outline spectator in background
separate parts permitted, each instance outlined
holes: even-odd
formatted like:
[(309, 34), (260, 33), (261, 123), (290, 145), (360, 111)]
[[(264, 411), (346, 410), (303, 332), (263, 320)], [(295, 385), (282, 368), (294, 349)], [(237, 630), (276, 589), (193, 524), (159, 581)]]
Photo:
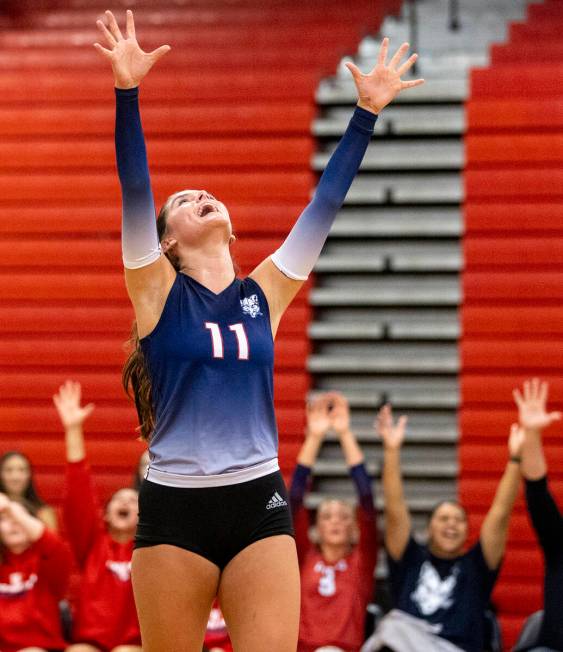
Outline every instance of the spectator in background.
[(138, 493), (132, 488), (123, 488), (113, 494), (106, 506), (103, 521), (98, 507), (86, 459), (83, 431), (83, 424), (95, 407), (91, 404), (81, 407), (81, 388), (79, 383), (67, 381), (53, 399), (65, 431), (67, 466), (67, 479), (64, 516), (67, 533), (82, 575), (80, 595), (75, 612), (73, 627), (74, 644), (66, 652), (141, 652), (141, 641), (131, 582), (131, 562), (134, 536), (138, 518)]
[(468, 529), (467, 513), (457, 502), (448, 500), (437, 504), (431, 515), (428, 528), (428, 545), (420, 545), (413, 537), (411, 519), (404, 495), (401, 475), (400, 452), (404, 440), (407, 418), (402, 416), (395, 424), (390, 406), (385, 406), (379, 413), (376, 424), (384, 446), (383, 484), (385, 503), (385, 543), (388, 555), (392, 596), (395, 608), (382, 620), (374, 634), (364, 646), (363, 651), (388, 650), (395, 652), (481, 652), (484, 648), (484, 613), (497, 578), (505, 548), (510, 517), (520, 484), (520, 455), (525, 433), (516, 425), (512, 426), (508, 445), (509, 459), (492, 504), (482, 524), (478, 542), (465, 551)]
[(36, 516), (49, 528), (56, 531), (58, 529), (57, 516), (54, 509), (40, 498), (35, 488), (31, 463), (27, 456), (18, 451), (8, 451), (0, 457), (0, 492), (6, 494), (11, 500), (20, 501), (24, 499), (32, 508)]
[(522, 449), (522, 473), (525, 480), (527, 505), (530, 517), (544, 555), (545, 565), (544, 596), (544, 614), (536, 650), (541, 651), (563, 651), (563, 517), (549, 489), (547, 479), (547, 466), (542, 446), (541, 434), (543, 430), (555, 421), (561, 419), (561, 412), (547, 413), (548, 384), (535, 379), (524, 383), (523, 392), (515, 389), (514, 397), (518, 407), (520, 425), (526, 435)]
[[(371, 484), (364, 465), (364, 456), (350, 428), (349, 406), (345, 398), (336, 392), (315, 397), (308, 406), (306, 438), (299, 453), (290, 491), (301, 577), (301, 613), (298, 652), (312, 652), (324, 646), (347, 652), (357, 652), (364, 639), (366, 608), (373, 595), (374, 572), (377, 556), (376, 523)], [(330, 429), (336, 433), (357, 492), (360, 506), (358, 511), (359, 529), (353, 507), (344, 500), (324, 499), (317, 511), (315, 544), (308, 540), (308, 516), (303, 504), (307, 482), (325, 436)]]
[(0, 651), (5, 652), (53, 652), (63, 650), (66, 646), (62, 633), (59, 604), (65, 593), (70, 575), (71, 555), (67, 545), (39, 519), (32, 514), (22, 502), (12, 500), (6, 495), (0, 492)]

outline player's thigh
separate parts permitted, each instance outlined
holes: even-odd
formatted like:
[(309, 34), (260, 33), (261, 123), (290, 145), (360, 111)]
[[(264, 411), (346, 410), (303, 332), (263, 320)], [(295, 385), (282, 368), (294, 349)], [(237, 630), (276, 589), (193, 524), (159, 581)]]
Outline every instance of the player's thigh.
[(120, 645), (118, 646), (113, 648), (111, 652), (142, 652), (142, 648), (140, 646), (130, 645)]
[(132, 562), (132, 582), (141, 631), (143, 652), (201, 652), (202, 645), (212, 602), (216, 594), (220, 572), (216, 565), (199, 555), (171, 545), (157, 545), (134, 550)]
[(294, 539), (287, 534), (262, 539), (248, 546), (232, 559), (222, 573), (219, 588), (219, 599), (235, 652), (295, 652), (297, 645), (300, 603), (300, 584), (298, 563)]
[(84, 644), (78, 643), (80, 644), (73, 644), (66, 648), (65, 647), (65, 652), (102, 652), (96, 647), (88, 644)]

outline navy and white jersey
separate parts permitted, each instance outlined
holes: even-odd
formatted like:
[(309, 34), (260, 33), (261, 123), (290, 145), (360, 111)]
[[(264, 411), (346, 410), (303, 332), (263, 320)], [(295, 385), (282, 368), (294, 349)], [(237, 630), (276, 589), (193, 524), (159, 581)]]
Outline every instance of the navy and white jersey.
[[(215, 476), (227, 473), (235, 482), (241, 471), (253, 466), (258, 472), (255, 476), (277, 469), (277, 430), (273, 402), (273, 372), (274, 348), (267, 299), (259, 286), (252, 278), (234, 279), (228, 287), (216, 294), (186, 274), (178, 273), (155, 329), (140, 341), (151, 380), (156, 422), (150, 445), (150, 464), (147, 478), (154, 481), (175, 486), (191, 486), (182, 480), (182, 476)], [(249, 479), (246, 473), (238, 481)]]
[(432, 555), (428, 547), (420, 544), (411, 536), (402, 558), (397, 561), (388, 556), (391, 585), (394, 607), (415, 617), (420, 618), (436, 626), (436, 633), (467, 652), (482, 652), (484, 645), (484, 613), (499, 572), (499, 568), (492, 570), (488, 568), (479, 542), (462, 555), (452, 559), (443, 559)]

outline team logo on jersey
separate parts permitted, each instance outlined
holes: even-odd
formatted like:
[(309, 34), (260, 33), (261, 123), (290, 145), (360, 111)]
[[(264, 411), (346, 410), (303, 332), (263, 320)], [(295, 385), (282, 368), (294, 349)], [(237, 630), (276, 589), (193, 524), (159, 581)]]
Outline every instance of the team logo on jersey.
[(106, 566), (120, 581), (125, 582), (129, 582), (131, 575), (131, 562), (119, 561), (114, 561), (108, 560), (106, 562)]
[(287, 506), (287, 502), (280, 495), (277, 491), (276, 491), (271, 498), (267, 504), (266, 507), (268, 510), (280, 507)]
[(430, 562), (425, 561), (421, 567), (417, 584), (415, 591), (411, 594), (411, 598), (417, 605), (421, 613), (425, 616), (431, 615), (440, 609), (448, 609), (453, 603), (452, 595), (457, 583), (458, 568), (454, 567), (452, 573), (443, 580)]
[(9, 583), (0, 583), (0, 597), (10, 597), (17, 596), (30, 591), (34, 587), (38, 580), (38, 576), (34, 573), (29, 575), (28, 579), (24, 579), (24, 575), (19, 572), (9, 574)]
[(244, 297), (246, 298), (240, 300), (241, 305), (243, 313), (248, 314), (253, 318), (255, 318), (260, 315), (261, 316), (260, 308), (258, 298), (256, 294), (254, 294), (249, 297)]

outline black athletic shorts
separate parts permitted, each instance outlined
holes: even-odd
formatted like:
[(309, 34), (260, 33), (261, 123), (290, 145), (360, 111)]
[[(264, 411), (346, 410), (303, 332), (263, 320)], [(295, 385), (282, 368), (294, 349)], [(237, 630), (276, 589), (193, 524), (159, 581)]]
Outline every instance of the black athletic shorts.
[(284, 534), (294, 536), (287, 491), (281, 473), (277, 472), (250, 481), (219, 487), (185, 488), (171, 487), (144, 480), (139, 492), (139, 519), (135, 541), (135, 549), (162, 544), (170, 544), (198, 554), (215, 564), (222, 570), (239, 552), (254, 542), (269, 537)]

